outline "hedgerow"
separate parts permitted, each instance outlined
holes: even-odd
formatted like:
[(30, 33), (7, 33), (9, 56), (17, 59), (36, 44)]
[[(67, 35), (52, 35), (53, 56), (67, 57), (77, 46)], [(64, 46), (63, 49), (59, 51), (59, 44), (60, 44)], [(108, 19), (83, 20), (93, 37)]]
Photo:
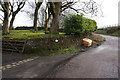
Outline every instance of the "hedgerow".
[(76, 35), (83, 34), (87, 34), (97, 30), (97, 25), (95, 20), (93, 20), (83, 17), (83, 15), (77, 15), (79, 14), (75, 15), (68, 15), (70, 16), (66, 18), (64, 24), (65, 28), (64, 26), (64, 32), (67, 34), (78, 34)]

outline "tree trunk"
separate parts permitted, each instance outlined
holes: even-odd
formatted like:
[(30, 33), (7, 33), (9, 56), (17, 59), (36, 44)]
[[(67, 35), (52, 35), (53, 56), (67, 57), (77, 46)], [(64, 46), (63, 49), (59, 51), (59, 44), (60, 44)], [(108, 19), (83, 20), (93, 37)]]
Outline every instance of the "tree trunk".
[(48, 19), (46, 18), (44, 26), (44, 30), (47, 31), (48, 29), (48, 23), (50, 19), (51, 15), (49, 15)]
[(44, 30), (47, 31), (48, 30), (47, 27), (48, 29), (48, 24), (47, 13), (45, 9), (45, 19)]
[[(13, 1), (14, 3), (13, 5), (10, 1), (10, 4), (9, 2), (11, 10), (10, 11), (12, 15), (12, 17), (10, 21), (10, 24), (9, 29), (13, 29), (12, 30), (14, 29), (13, 25), (15, 18), (18, 13), (24, 6), (26, 1), (22, 2), (21, 2), (18, 4), (18, 3)], [(17, 5), (16, 4), (17, 8), (15, 6), (16, 3)], [(15, 11), (14, 8), (16, 8), (16, 9)]]
[(4, 17), (3, 26), (3, 32), (4, 34), (8, 34), (9, 33), (9, 29), (8, 25), (9, 21), (9, 15), (6, 13), (4, 13)]
[(13, 24), (13, 23), (15, 19), (15, 15), (13, 14), (10, 22), (10, 26), (9, 29), (12, 30), (14, 29)]
[(37, 25), (38, 13), (40, 7), (42, 3), (39, 3), (39, 1), (36, 5), (36, 6), (34, 14), (34, 25), (33, 23), (34, 30), (38, 31), (36, 30), (38, 30)]
[(50, 33), (53, 34), (58, 34), (59, 24), (59, 14), (55, 14), (52, 20), (51, 28), (50, 29)]
[[(48, 23), (51, 17), (50, 8), (49, 4), (48, 6), (49, 3), (47, 3), (47, 6), (45, 12), (45, 19), (44, 30), (47, 31), (48, 29)], [(48, 7), (48, 12), (46, 11), (47, 9)], [(48, 13), (48, 17), (47, 19), (47, 15)]]
[(54, 9), (52, 13), (53, 17), (51, 25), (50, 32), (52, 34), (58, 34), (59, 24), (59, 19), (61, 12), (61, 10), (62, 2), (56, 2), (55, 5)]
[(9, 34), (9, 26), (8, 28), (9, 20), (9, 3), (7, 2), (5, 3), (6, 7), (6, 10), (4, 11), (4, 15), (3, 28), (3, 33), (5, 34)]
[(35, 10), (34, 17), (34, 28), (37, 32), (37, 29), (38, 31), (37, 24), (38, 12), (38, 11), (37, 7)]

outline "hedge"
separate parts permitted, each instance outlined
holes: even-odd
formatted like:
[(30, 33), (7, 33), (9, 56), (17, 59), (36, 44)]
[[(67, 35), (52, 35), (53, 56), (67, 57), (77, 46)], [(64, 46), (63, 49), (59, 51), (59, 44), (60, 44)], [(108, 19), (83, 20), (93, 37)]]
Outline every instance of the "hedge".
[(68, 15), (70, 16), (65, 19), (64, 27), (65, 25), (64, 32), (67, 34), (78, 34), (76, 35), (83, 34), (87, 34), (97, 30), (97, 25), (95, 20), (93, 20), (83, 17), (83, 15), (77, 15), (79, 14), (75, 15)]

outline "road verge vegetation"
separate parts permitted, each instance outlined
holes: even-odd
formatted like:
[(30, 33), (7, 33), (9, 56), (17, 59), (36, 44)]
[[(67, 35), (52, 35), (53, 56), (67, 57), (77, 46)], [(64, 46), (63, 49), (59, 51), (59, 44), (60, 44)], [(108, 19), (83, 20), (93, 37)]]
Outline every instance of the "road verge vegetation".
[(118, 37), (120, 37), (120, 26), (114, 26), (112, 27), (102, 28), (97, 30), (95, 33), (100, 34), (113, 36)]
[[(49, 33), (49, 31), (45, 32), (47, 31), (41, 30), (37, 31), (31, 30), (11, 30), (10, 34), (7, 35), (3, 35), (3, 40), (8, 40), (8, 44), (11, 40), (21, 41), (19, 40), (25, 40), (25, 47), (23, 43), (23, 47), (22, 50), (24, 50), (22, 54), (30, 55), (35, 56), (51, 56), (61, 54), (66, 54), (76, 52), (83, 51), (87, 51), (85, 50), (89, 47), (85, 47), (83, 44), (83, 38), (88, 38), (92, 40), (93, 40), (93, 45), (90, 47), (95, 47), (101, 44), (105, 39), (101, 36), (93, 34), (92, 32), (94, 32), (97, 28), (96, 22), (93, 20), (83, 17), (83, 15), (71, 15), (65, 19), (65, 27), (62, 32), (59, 32), (59, 34), (54, 34), (54, 35)], [(16, 49), (17, 47), (13, 45), (10, 42), (10, 46), (14, 47)], [(17, 46), (17, 41), (16, 44)]]

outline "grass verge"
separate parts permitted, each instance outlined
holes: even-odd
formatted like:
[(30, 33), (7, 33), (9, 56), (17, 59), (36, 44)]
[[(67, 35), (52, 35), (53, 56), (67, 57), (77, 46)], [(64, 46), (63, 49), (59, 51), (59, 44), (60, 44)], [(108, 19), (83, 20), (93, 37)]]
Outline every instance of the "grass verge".
[[(53, 56), (63, 54), (68, 54), (78, 52), (86, 51), (86, 50), (90, 48), (88, 47), (86, 47), (82, 45), (77, 47), (73, 46), (65, 49), (57, 50), (50, 50), (52, 51), (48, 50), (42, 50), (38, 52), (34, 52), (30, 54), (12, 54), (14, 55), (23, 56), (21, 57), (26, 57), (39, 56)], [(91, 34), (93, 35), (86, 37), (92, 39), (93, 41), (93, 43), (91, 47), (93, 47), (93, 48), (98, 46), (104, 42), (105, 40), (105, 38), (99, 35)]]
[(37, 52), (33, 54), (29, 54), (29, 56), (53, 56), (63, 54), (67, 54), (81, 51), (84, 51), (86, 49), (75, 47), (68, 47), (70, 48), (60, 50), (50, 51), (45, 50), (47, 51), (43, 51)]

